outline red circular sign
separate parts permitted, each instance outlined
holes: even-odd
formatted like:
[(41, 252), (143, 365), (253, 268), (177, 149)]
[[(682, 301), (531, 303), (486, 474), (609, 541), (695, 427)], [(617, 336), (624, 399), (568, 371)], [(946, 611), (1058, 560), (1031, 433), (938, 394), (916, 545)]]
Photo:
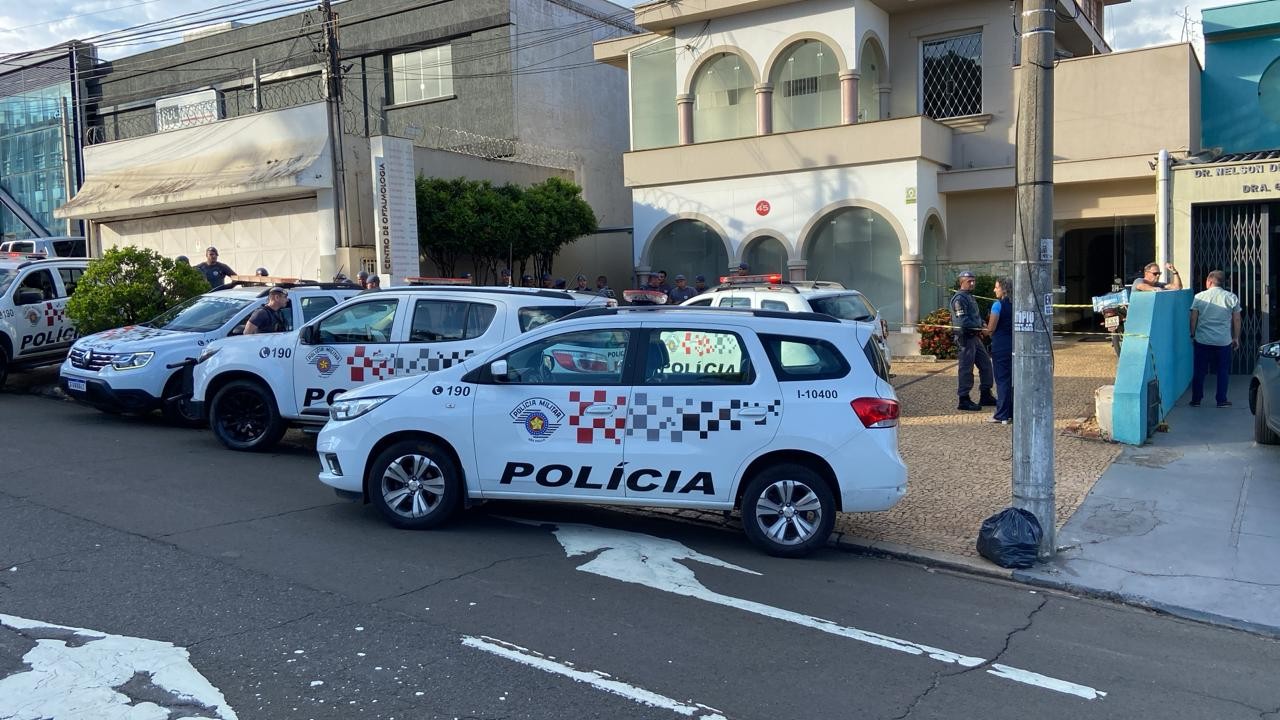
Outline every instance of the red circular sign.
[(756, 204), (755, 209), (756, 213), (761, 216), (767, 216), (771, 210), (771, 206), (769, 202), (765, 200), (761, 200)]

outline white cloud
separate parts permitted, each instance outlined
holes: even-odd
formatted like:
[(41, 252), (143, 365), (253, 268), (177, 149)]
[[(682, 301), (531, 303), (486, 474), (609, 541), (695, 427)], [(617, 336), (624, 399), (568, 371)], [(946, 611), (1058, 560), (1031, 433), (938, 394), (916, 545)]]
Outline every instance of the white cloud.
[(1113, 49), (1120, 50), (1190, 40), (1202, 51), (1201, 9), (1237, 3), (1241, 0), (1131, 0), (1130, 2), (1110, 7), (1107, 11), (1106, 30), (1107, 40)]

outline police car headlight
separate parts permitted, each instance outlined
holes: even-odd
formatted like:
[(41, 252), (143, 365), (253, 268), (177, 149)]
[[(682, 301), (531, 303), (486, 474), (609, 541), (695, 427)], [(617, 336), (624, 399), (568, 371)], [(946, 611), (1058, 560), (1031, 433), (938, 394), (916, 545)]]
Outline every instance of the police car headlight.
[(113, 369), (120, 370), (135, 369), (143, 367), (149, 363), (154, 356), (155, 352), (146, 352), (128, 353), (117, 355), (112, 361)]
[(330, 416), (332, 420), (339, 421), (351, 420), (362, 416), (378, 407), (391, 397), (367, 397), (358, 399), (346, 400), (336, 399), (330, 406)]
[(197, 364), (203, 363), (218, 353), (221, 348), (215, 347), (205, 347), (197, 359)]

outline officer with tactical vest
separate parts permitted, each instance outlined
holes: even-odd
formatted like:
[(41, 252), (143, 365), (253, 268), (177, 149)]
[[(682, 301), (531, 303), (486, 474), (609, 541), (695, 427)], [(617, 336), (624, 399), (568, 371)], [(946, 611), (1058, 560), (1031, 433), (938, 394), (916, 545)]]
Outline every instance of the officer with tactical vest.
[[(976, 276), (970, 271), (962, 271), (958, 277), (958, 290), (950, 300), (951, 322), (958, 356), (958, 409), (965, 411), (980, 411), (984, 406), (995, 407), (998, 400), (992, 395), (993, 375), (991, 358), (981, 338), (981, 333), (985, 325), (980, 315), (978, 304), (971, 294), (976, 282)], [(979, 372), (980, 394), (979, 403), (973, 402), (970, 395), (973, 384), (973, 368), (976, 363)]]

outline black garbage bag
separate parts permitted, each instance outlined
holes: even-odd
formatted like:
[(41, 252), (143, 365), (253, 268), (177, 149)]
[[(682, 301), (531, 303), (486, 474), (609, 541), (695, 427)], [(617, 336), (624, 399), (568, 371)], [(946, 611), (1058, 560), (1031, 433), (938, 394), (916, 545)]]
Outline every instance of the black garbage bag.
[(979, 554), (1001, 567), (1010, 568), (1029, 568), (1037, 561), (1039, 543), (1042, 537), (1042, 529), (1036, 517), (1028, 511), (1020, 508), (1008, 508), (984, 520), (976, 544)]

